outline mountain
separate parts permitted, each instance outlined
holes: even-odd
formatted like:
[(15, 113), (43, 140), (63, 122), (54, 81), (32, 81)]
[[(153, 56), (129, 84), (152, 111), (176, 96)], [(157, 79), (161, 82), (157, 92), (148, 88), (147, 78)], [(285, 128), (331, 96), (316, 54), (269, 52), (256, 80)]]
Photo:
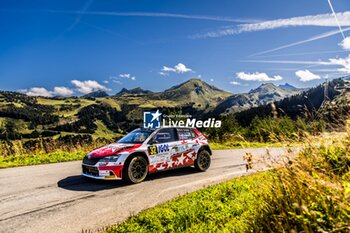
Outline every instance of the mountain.
[[(266, 83), (259, 86), (258, 88), (250, 90), (248, 93), (238, 94), (233, 95), (218, 105), (212, 113), (218, 114), (225, 113), (233, 113), (245, 110), (254, 107), (267, 104), (276, 101), (281, 100), (287, 97), (298, 94), (302, 91), (298, 89), (293, 89), (277, 86), (272, 83)], [(287, 87), (292, 85), (287, 84)]]
[(282, 84), (277, 87), (279, 87), (286, 90), (295, 90), (299, 89), (294, 86), (288, 83), (284, 83), (286, 84)]
[(181, 84), (174, 86), (164, 91), (165, 92), (158, 93), (158, 98), (170, 100), (186, 104), (191, 103), (195, 103), (197, 107), (205, 108), (215, 106), (233, 94), (219, 89), (199, 79), (191, 79)]
[(125, 88), (124, 88), (119, 92), (114, 96), (120, 97), (118, 96), (133, 95), (145, 95), (153, 93), (152, 91), (141, 89), (143, 88), (138, 87), (137, 88), (129, 89), (129, 90)]
[(172, 87), (161, 92), (153, 92), (145, 90), (138, 88), (128, 90), (124, 88), (118, 93), (114, 97), (119, 101), (125, 104), (134, 104), (145, 108), (172, 107), (190, 106), (196, 109), (205, 109), (207, 110), (212, 109), (217, 106), (217, 104), (223, 101), (233, 94), (219, 89), (199, 79), (191, 79), (187, 81), (178, 85)]
[(107, 97), (109, 96), (105, 91), (97, 90), (99, 91), (95, 91), (87, 94), (81, 97), (84, 98), (98, 98)]
[[(307, 90), (302, 90), (302, 92), (274, 102), (274, 109), (276, 109), (278, 116), (287, 116), (293, 119), (297, 119), (299, 117), (305, 117), (319, 119), (326, 119), (327, 115), (321, 112), (329, 112), (329, 109), (333, 108), (332, 113), (334, 115), (328, 115), (329, 116), (333, 116), (333, 120), (339, 120), (341, 115), (348, 112), (348, 108), (341, 108), (341, 102), (349, 103), (341, 96), (348, 96), (350, 92), (350, 83), (346, 83), (343, 79), (339, 78), (327, 82), (328, 92), (326, 97), (325, 94), (325, 88), (326, 82), (322, 84)], [(270, 105), (262, 105), (250, 108), (242, 111), (236, 112), (235, 116), (240, 125), (248, 126), (255, 117), (264, 118), (272, 115), (272, 106)], [(337, 113), (334, 109), (341, 111), (345, 111), (342, 113)]]

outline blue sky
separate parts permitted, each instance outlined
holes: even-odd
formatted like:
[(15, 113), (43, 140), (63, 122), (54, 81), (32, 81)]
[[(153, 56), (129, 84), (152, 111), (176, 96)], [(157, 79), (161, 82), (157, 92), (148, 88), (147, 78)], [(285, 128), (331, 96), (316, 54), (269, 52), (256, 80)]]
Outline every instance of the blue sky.
[[(106, 90), (111, 94), (118, 92), (122, 87), (129, 88), (140, 87), (154, 91), (160, 91), (191, 78), (198, 77), (207, 82), (220, 88), (234, 93), (245, 92), (265, 82), (272, 82), (276, 84), (289, 83), (298, 87), (310, 87), (322, 82), (326, 78), (333, 78), (350, 74), (350, 37), (350, 2), (346, 0), (332, 0), (336, 19), (327, 0), (295, 0), (291, 1), (271, 0), (220, 1), (208, 0), (193, 1), (183, 0), (172, 1), (156, 0), (125, 1), (117, 0), (90, 0), (14, 1), (0, 0), (0, 68), (1, 90), (20, 90), (31, 95), (80, 95), (96, 89)], [(340, 33), (336, 17), (342, 29), (344, 36)]]

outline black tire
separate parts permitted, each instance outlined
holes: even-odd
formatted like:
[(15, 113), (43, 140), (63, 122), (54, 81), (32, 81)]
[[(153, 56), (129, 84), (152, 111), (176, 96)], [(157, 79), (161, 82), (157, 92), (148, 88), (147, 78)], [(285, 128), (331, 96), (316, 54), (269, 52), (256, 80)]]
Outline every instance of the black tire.
[(210, 153), (206, 150), (201, 150), (198, 154), (197, 159), (195, 161), (194, 165), (197, 170), (202, 172), (207, 170), (210, 166), (211, 162), (211, 158)]
[(141, 156), (135, 156), (124, 165), (123, 173), (122, 176), (123, 180), (127, 182), (128, 183), (134, 183), (134, 184), (142, 182), (146, 177), (148, 173), (148, 164), (145, 158)]

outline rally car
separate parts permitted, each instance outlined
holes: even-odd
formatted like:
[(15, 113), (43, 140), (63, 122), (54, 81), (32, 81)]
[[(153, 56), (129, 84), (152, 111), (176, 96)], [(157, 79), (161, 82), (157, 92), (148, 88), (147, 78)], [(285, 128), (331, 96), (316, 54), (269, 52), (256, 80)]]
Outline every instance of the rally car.
[(122, 179), (131, 183), (138, 183), (143, 181), (149, 173), (184, 167), (193, 166), (199, 171), (206, 171), (210, 166), (212, 152), (206, 138), (195, 128), (188, 128), (170, 127), (168, 128), (153, 129), (139, 128), (134, 130), (115, 143), (96, 149), (85, 156), (82, 163), (82, 175), (93, 179), (114, 180)]

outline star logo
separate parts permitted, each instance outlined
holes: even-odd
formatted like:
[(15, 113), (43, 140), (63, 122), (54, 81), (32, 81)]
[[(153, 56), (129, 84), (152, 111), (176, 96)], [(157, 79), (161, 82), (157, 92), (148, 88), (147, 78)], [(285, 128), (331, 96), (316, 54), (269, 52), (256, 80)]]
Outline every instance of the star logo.
[(158, 170), (164, 170), (165, 168), (162, 163), (158, 168)]
[(155, 120), (159, 120), (159, 117), (163, 114), (158, 112), (160, 111), (158, 109), (155, 113), (151, 113), (151, 114), (153, 117), (151, 121), (152, 122)]
[(193, 160), (196, 156), (196, 152), (194, 150), (193, 152), (188, 155), (192, 155), (190, 156)]
[(183, 165), (184, 163), (184, 161), (186, 157), (182, 154), (180, 154), (182, 155), (178, 157), (177, 165)]
[(169, 168), (173, 167), (172, 163), (173, 165), (173, 161), (169, 161), (168, 163), (167, 161), (167, 168)]
[(155, 112), (144, 112), (144, 128), (160, 128), (161, 124), (161, 117), (162, 113), (158, 112), (160, 111), (158, 110)]

